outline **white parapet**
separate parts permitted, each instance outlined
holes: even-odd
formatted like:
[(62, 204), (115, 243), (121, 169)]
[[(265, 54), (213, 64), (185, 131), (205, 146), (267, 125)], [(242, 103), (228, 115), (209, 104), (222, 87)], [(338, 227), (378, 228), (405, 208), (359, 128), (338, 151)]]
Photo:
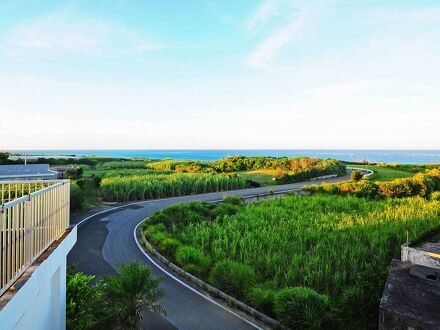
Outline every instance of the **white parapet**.
[(0, 330), (26, 330), (30, 329), (35, 330), (61, 330), (66, 328), (66, 263), (67, 255), (76, 242), (77, 232), (76, 226), (62, 240), (57, 247), (46, 256), (42, 262), (31, 266), (22, 277), (27, 278), (21, 284), (19, 279), (10, 294), (8, 291), (5, 295), (12, 295), (12, 297), (0, 311)]

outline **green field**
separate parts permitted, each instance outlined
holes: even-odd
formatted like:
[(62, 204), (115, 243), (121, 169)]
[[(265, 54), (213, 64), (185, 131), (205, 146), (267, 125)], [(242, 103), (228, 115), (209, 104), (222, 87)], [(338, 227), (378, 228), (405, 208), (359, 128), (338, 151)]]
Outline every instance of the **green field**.
[(244, 178), (244, 179), (249, 180), (256, 182), (262, 186), (267, 186), (274, 185), (277, 183), (273, 180), (274, 176), (272, 172), (271, 174), (269, 171), (247, 171), (243, 172), (237, 172), (237, 175)]
[[(440, 226), (440, 202), (419, 198), (372, 200), (347, 196), (314, 195), (310, 196), (290, 196), (275, 200), (242, 206), (231, 203), (212, 205), (197, 203), (179, 205), (157, 213), (143, 226), (144, 234), (161, 252), (185, 269), (206, 280), (258, 309), (283, 321), (293, 328), (320, 328), (323, 315), (331, 314), (331, 320), (341, 327), (350, 329), (375, 328), (377, 323), (378, 300), (381, 296), (391, 259), (400, 257), (400, 244), (405, 242), (408, 235), (411, 241), (423, 233)], [(309, 310), (303, 306), (289, 311), (291, 319), (283, 312), (283, 299), (290, 294), (295, 295), (298, 290), (308, 297), (318, 295), (324, 310)], [(290, 290), (291, 286), (309, 288), (304, 292), (300, 289)], [(309, 299), (302, 296), (298, 299)]]
[(387, 168), (373, 165), (357, 165), (354, 167), (364, 168), (369, 169), (374, 171), (374, 174), (367, 178), (370, 180), (373, 181), (388, 181), (399, 178), (406, 178), (414, 176), (415, 173), (391, 168)]

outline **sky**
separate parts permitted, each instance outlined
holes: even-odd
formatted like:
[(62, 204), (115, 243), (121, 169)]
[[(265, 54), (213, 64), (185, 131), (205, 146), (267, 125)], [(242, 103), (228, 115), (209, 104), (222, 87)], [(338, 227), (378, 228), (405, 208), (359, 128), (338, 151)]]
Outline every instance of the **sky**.
[(440, 1), (371, 1), (221, 0), (157, 1), (153, 0), (75, 1), (0, 0), (0, 150), (29, 149), (269, 149), (329, 148), (346, 149), (440, 149)]

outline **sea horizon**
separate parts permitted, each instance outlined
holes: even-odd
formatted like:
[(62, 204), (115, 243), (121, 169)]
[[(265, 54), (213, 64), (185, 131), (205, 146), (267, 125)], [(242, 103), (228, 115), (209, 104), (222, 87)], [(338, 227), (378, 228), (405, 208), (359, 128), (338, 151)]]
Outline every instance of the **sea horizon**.
[(440, 163), (440, 150), (435, 149), (431, 150), (427, 149), (50, 149), (34, 150), (7, 150), (13, 154), (26, 154), (30, 156), (40, 155), (45, 156), (51, 155), (56, 156), (90, 156), (120, 158), (142, 158), (159, 159), (170, 158), (178, 160), (192, 160), (211, 161), (227, 157), (239, 155), (249, 156), (297, 157), (302, 156), (324, 158), (333, 158), (345, 161), (359, 162), (360, 161), (366, 161), (374, 163), (394, 163), (417, 164), (431, 164)]

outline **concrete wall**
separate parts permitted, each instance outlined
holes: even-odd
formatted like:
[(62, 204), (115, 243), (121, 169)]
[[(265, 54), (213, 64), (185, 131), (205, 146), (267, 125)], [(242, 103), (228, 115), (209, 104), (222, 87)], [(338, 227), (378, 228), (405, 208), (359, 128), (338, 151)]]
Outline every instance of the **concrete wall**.
[(25, 330), (29, 329), (38, 330), (57, 330), (66, 328), (65, 314), (66, 312), (66, 258), (68, 253), (76, 242), (77, 231), (75, 227), (64, 239), (56, 249), (34, 271), (28, 280), (17, 292), (14, 296), (0, 312), (0, 330)]
[(425, 251), (415, 248), (407, 246), (405, 244), (401, 246), (401, 260), (404, 261), (411, 262), (411, 263), (425, 266), (440, 269), (440, 255), (435, 253)]

